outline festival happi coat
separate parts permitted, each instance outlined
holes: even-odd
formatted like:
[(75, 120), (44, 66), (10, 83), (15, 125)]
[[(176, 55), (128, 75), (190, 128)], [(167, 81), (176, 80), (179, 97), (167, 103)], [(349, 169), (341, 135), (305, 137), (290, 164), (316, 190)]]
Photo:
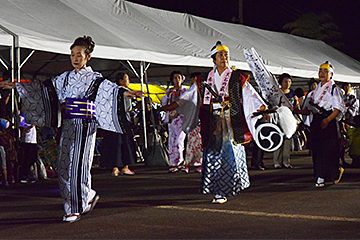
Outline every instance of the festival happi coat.
[[(248, 75), (237, 70), (233, 71), (232, 69), (228, 68), (224, 77), (220, 94), (224, 99), (226, 95), (227, 102), (231, 105), (227, 116), (231, 122), (232, 138), (236, 144), (246, 144), (250, 142), (255, 131), (255, 124), (260, 117), (252, 117), (252, 113), (256, 112), (264, 102), (249, 82), (249, 77)], [(214, 83), (214, 74), (217, 68), (215, 68), (210, 72), (206, 82), (202, 76), (197, 78), (196, 84), (193, 85), (175, 101), (180, 105), (177, 111), (181, 114), (185, 115), (183, 122), (183, 131), (189, 133), (198, 125), (198, 116), (200, 117), (202, 128), (203, 146), (208, 145), (203, 141), (207, 142), (209, 137), (210, 131), (205, 129), (209, 128), (213, 103), (214, 103), (212, 94), (204, 86), (203, 81), (213, 87)], [(246, 103), (243, 107), (243, 99), (246, 99)]]
[(319, 113), (319, 109), (313, 106), (315, 105), (319, 107), (324, 109), (326, 111), (331, 111), (331, 112), (335, 109), (339, 109), (341, 113), (336, 116), (336, 121), (341, 120), (344, 115), (346, 111), (344, 103), (342, 97), (342, 93), (340, 88), (336, 86), (334, 80), (330, 80), (323, 86), (321, 86), (321, 83), (317, 85), (316, 89), (310, 92), (305, 100), (303, 108), (307, 108), (313, 113)]
[[(340, 136), (339, 132), (340, 126), (336, 123), (342, 118), (345, 113), (345, 105), (342, 98), (342, 94), (341, 90), (330, 77), (330, 80), (326, 79), (328, 81), (319, 83), (315, 90), (309, 93), (302, 109), (307, 109), (312, 112), (313, 118), (310, 126), (312, 155), (314, 167), (314, 175), (316, 180), (315, 185), (317, 187), (321, 187), (325, 186), (325, 182), (332, 182), (336, 184), (341, 178), (343, 170), (339, 165), (340, 153), (339, 149), (340, 145)], [(327, 62), (319, 66), (319, 78), (329, 77), (330, 74), (334, 75), (334, 70), (331, 64)], [(329, 121), (329, 117), (334, 113), (338, 112), (337, 116)], [(326, 68), (328, 72), (326, 77), (323, 72)], [(335, 112), (336, 108), (338, 111)]]

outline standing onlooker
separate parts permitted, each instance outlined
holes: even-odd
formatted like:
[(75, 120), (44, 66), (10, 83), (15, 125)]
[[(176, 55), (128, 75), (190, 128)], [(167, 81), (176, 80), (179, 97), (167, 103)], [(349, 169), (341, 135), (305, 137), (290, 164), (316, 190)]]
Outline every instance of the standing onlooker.
[[(17, 175), (16, 171), (16, 167), (18, 162), (17, 149), (15, 136), (12, 126), (7, 128), (0, 132), (0, 140), (5, 150), (6, 156), (7, 178), (8, 183), (15, 183), (15, 176)], [(1, 89), (0, 90), (0, 118), (3, 118), (10, 122), (11, 122), (13, 117), (11, 89), (13, 84), (11, 80), (11, 71), (7, 71), (2, 74), (3, 81), (0, 84)]]
[(314, 167), (315, 185), (317, 187), (324, 187), (327, 180), (336, 183), (340, 182), (344, 169), (339, 166), (340, 151), (338, 131), (338, 126), (337, 122), (342, 119), (343, 115), (345, 112), (345, 105), (343, 101), (341, 89), (337, 86), (332, 78), (334, 74), (334, 70), (331, 64), (327, 61), (320, 65), (318, 75), (321, 82), (314, 91), (310, 92), (307, 97), (302, 110), (295, 110), (296, 113), (308, 115), (311, 113), (313, 114), (313, 119), (310, 127), (310, 131), (312, 142), (311, 148)]
[[(189, 133), (187, 135), (186, 153), (185, 160), (185, 167), (181, 170), (187, 172), (185, 173), (189, 173), (190, 169), (188, 168), (191, 166), (195, 166), (197, 167), (195, 171), (197, 172), (201, 172), (201, 167), (203, 155), (202, 144), (201, 136), (200, 131), (201, 133), (201, 128), (200, 121), (198, 125), (198, 126)], [(197, 72), (190, 74), (190, 76), (191, 86), (195, 84), (196, 84), (197, 78), (201, 78), (201, 73)]]
[(347, 136), (349, 137), (349, 155), (352, 159), (352, 162), (350, 166), (351, 167), (359, 168), (360, 166), (360, 115), (358, 115), (353, 118), (354, 123), (354, 127), (350, 127), (347, 132)]
[[(0, 146), (0, 157), (2, 173), (2, 178), (0, 182), (1, 185), (7, 186), (9, 185), (7, 179), (7, 174), (6, 159), (6, 155), (4, 147), (1, 144)], [(0, 130), (1, 132), (2, 130), (0, 128)], [(1, 128), (1, 125), (0, 127)]]
[[(0, 184), (4, 185), (5, 186), (9, 186), (7, 179), (7, 173), (6, 158), (6, 154), (5, 149), (2, 145), (1, 135), (0, 138), (0, 157), (2, 173), (2, 178), (0, 182)], [(8, 120), (1, 118), (0, 119), (0, 136), (2, 131), (9, 127), (10, 123)]]
[(36, 127), (37, 126), (26, 123), (26, 120), (23, 114), (20, 115), (22, 137), (21, 148), (21, 152), (20, 157), (21, 155), (20, 168), (20, 182), (23, 183), (27, 183), (31, 182), (32, 183), (36, 181), (36, 179), (30, 176), (30, 168), (37, 160), (38, 153), (37, 138), (37, 132)]
[[(169, 131), (168, 143), (170, 166), (169, 171), (170, 173), (179, 172), (180, 166), (184, 161), (183, 151), (184, 149), (184, 143), (186, 135), (182, 129), (182, 121), (183, 115), (176, 112), (176, 110), (171, 110), (173, 111), (167, 112), (164, 122), (168, 122), (168, 133)], [(170, 75), (170, 80), (175, 86), (170, 88), (166, 91), (166, 95), (163, 97), (161, 102), (162, 106), (170, 105), (172, 103), (183, 93), (187, 90), (182, 85), (184, 78), (180, 71), (173, 71)]]
[(343, 91), (344, 89), (344, 93), (343, 98), (346, 110), (345, 117), (344, 123), (351, 125), (355, 125), (354, 124), (353, 120), (354, 116), (358, 115), (359, 108), (356, 103), (356, 96), (352, 90), (351, 88), (351, 84), (349, 83), (343, 83), (342, 86)]
[[(134, 165), (137, 158), (130, 114), (132, 107), (131, 99), (123, 98), (121, 103), (124, 110), (125, 110), (122, 124), (123, 128), (123, 134), (109, 131), (103, 131), (104, 134), (101, 149), (101, 158), (102, 162), (101, 165), (112, 167), (112, 176), (117, 177), (119, 174), (132, 175), (136, 174), (131, 170), (130, 171), (129, 165)], [(124, 73), (118, 73), (115, 78), (115, 82), (121, 87), (119, 91), (124, 92), (129, 90), (130, 79), (128, 75)]]
[(305, 99), (305, 97), (304, 90), (301, 88), (297, 88), (294, 90), (296, 97), (297, 95), (298, 101), (298, 108), (301, 109), (302, 109)]
[[(251, 167), (250, 169), (254, 170), (258, 170), (263, 171), (267, 169), (267, 168), (264, 164), (263, 159), (264, 155), (264, 151), (260, 148), (258, 146), (255, 141), (256, 140), (252, 140), (252, 149), (251, 147), (252, 152), (251, 163)], [(259, 123), (254, 126), (258, 127), (261, 123)]]
[(319, 81), (314, 78), (311, 78), (307, 83), (308, 87), (308, 91), (306, 95), (306, 98), (307, 96), (311, 91), (315, 90), (319, 82)]
[[(292, 167), (290, 163), (290, 157), (292, 138), (289, 139), (284, 139), (282, 146), (273, 153), (273, 161), (274, 167), (275, 169), (279, 169), (283, 167), (291, 169)], [(295, 93), (291, 88), (292, 80), (291, 76), (287, 73), (283, 73), (279, 78), (279, 84), (281, 85), (281, 89), (284, 93), (293, 107), (296, 107), (298, 103), (298, 98)]]

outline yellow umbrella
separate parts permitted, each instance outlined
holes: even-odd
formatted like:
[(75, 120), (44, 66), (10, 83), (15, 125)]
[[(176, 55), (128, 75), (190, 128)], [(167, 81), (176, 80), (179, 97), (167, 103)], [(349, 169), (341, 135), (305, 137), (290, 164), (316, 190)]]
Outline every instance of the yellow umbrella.
[[(166, 88), (163, 87), (158, 85), (154, 85), (148, 84), (150, 95), (151, 98), (154, 103), (161, 103), (162, 96), (163, 97), (166, 93)], [(130, 83), (129, 88), (131, 90), (137, 91), (141, 91), (141, 84), (139, 83)], [(144, 88), (145, 96), (148, 96), (146, 85), (144, 85)]]

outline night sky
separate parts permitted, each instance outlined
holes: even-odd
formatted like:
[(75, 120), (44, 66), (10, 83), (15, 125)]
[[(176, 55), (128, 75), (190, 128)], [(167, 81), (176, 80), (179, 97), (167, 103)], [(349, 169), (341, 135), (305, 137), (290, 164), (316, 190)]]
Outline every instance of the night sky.
[[(285, 24), (296, 20), (304, 13), (312, 12), (316, 13), (327, 12), (332, 16), (334, 23), (338, 26), (342, 36), (340, 40), (344, 46), (339, 50), (359, 61), (360, 61), (360, 30), (359, 26), (360, 18), (360, 0), (265, 0), (243, 0), (243, 24), (249, 26), (273, 31), (284, 32), (283, 27)], [(234, 17), (238, 17), (238, 0), (145, 0), (130, 0), (133, 2), (152, 7), (179, 12), (188, 13), (195, 15), (220, 21), (231, 22)]]

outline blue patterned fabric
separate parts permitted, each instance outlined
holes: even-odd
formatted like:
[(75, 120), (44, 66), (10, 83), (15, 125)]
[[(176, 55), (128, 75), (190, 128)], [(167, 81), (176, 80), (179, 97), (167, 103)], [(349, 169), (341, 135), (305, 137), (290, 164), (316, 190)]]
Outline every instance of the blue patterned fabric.
[(247, 167), (245, 149), (242, 145), (236, 145), (229, 141), (223, 143), (220, 150), (216, 150), (214, 147), (210, 146), (204, 151), (203, 168), (202, 174), (203, 182), (202, 191), (205, 195), (209, 193), (222, 195), (223, 196), (238, 195), (240, 191), (250, 186), (250, 184)]

